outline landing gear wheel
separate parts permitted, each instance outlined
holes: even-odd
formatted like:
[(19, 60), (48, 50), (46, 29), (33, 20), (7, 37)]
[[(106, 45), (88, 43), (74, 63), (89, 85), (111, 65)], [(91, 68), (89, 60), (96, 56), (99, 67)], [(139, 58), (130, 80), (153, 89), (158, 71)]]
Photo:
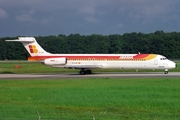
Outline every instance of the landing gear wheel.
[(168, 74), (168, 69), (165, 69), (165, 70), (164, 74)]
[(168, 74), (168, 71), (165, 71), (164, 74)]
[(85, 75), (85, 71), (83, 70), (81, 70), (80, 73), (81, 75)]
[(86, 72), (87, 74), (91, 74), (92, 73), (91, 70), (87, 70)]

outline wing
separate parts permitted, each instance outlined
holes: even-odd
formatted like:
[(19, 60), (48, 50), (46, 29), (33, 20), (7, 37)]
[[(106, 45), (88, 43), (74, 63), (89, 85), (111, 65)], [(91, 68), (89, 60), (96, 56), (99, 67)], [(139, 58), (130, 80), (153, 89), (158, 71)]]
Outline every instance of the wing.
[(73, 69), (71, 68), (78, 69), (98, 69), (103, 68), (103, 65), (59, 65), (57, 66), (53, 66), (51, 67), (62, 68), (66, 68)]

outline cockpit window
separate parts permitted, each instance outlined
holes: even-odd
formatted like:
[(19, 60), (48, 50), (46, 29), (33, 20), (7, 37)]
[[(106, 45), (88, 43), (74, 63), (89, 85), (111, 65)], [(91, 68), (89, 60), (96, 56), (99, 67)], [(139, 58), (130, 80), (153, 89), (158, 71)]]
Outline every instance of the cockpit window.
[(167, 58), (160, 58), (160, 60), (167, 60)]

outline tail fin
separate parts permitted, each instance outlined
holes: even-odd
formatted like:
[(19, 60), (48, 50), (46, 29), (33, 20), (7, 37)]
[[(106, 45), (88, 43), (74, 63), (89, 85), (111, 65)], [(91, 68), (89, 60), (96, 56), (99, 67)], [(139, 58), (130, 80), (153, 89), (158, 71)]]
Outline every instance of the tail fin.
[(34, 37), (18, 37), (18, 39), (16, 40), (7, 40), (5, 41), (10, 41), (21, 42), (32, 57), (37, 56), (46, 56), (50, 54), (50, 53), (47, 52), (39, 45)]

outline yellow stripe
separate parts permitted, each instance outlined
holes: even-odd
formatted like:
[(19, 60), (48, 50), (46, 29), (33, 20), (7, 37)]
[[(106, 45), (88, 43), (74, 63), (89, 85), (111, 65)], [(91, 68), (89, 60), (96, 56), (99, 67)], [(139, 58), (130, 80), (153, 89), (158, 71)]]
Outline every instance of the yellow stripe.
[(43, 59), (38, 58), (40, 59), (34, 59), (28, 58), (28, 61), (39, 61)]
[(155, 54), (151, 54), (144, 59), (146, 60), (150, 60), (155, 58), (156, 57), (158, 56)]

